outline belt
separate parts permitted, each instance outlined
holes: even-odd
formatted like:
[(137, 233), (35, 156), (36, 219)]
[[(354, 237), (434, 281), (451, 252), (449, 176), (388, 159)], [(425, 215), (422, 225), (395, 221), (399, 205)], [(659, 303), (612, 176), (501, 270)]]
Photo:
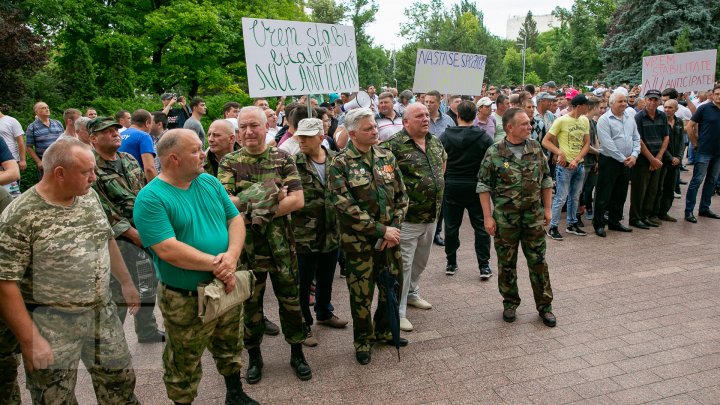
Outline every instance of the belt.
[(198, 295), (198, 291), (196, 290), (189, 290), (171, 286), (164, 283), (161, 283), (165, 288), (171, 291), (173, 291), (187, 297), (197, 297)]

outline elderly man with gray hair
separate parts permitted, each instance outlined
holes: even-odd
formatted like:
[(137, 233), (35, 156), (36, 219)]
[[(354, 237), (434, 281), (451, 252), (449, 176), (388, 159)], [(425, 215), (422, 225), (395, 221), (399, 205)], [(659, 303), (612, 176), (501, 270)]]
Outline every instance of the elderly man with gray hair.
[(606, 237), (604, 212), (608, 211), (608, 229), (624, 232), (632, 232), (630, 228), (620, 223), (623, 213), (631, 171), (641, 150), (640, 141), (640, 136), (633, 113), (626, 110), (627, 106), (627, 97), (624, 91), (616, 90), (610, 97), (610, 109), (599, 118), (597, 125), (598, 138), (601, 145), (598, 166), (598, 180), (596, 188), (595, 215), (593, 221), (596, 234), (601, 237)]

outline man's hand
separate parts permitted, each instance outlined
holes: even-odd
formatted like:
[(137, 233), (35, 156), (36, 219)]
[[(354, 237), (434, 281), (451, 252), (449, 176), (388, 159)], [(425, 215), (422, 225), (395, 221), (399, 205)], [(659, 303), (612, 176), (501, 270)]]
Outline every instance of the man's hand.
[(46, 339), (44, 339), (40, 334), (35, 334), (35, 335), (30, 343), (26, 345), (21, 345), (22, 357), (26, 368), (30, 371), (34, 371), (47, 368), (54, 363), (54, 357), (52, 349)]
[(680, 164), (680, 159), (679, 159), (675, 157), (673, 157), (671, 163), (674, 166), (676, 166)]
[(228, 294), (234, 290), (236, 286), (236, 279), (233, 273), (231, 275), (227, 281), (222, 281), (225, 285), (225, 293)]
[(38, 171), (42, 172), (43, 170), (42, 162), (41, 161), (39, 162), (36, 161), (36, 166), (38, 170)]
[(284, 186), (280, 188), (277, 197), (278, 195), (278, 202), (279, 202), (286, 198), (288, 193), (288, 187), (286, 186)]
[(578, 162), (574, 159), (568, 163), (568, 169), (573, 170), (577, 169), (578, 165)]
[(567, 161), (565, 156), (564, 153), (560, 152), (562, 153), (557, 154), (556, 160), (556, 164), (562, 167), (566, 167), (567, 165)]
[(215, 268), (213, 271), (214, 276), (222, 281), (227, 284), (234, 281), (234, 274), (236, 270), (237, 266), (237, 259), (228, 254), (225, 252), (216, 256), (213, 262)]
[(496, 223), (493, 217), (491, 216), (486, 216), (484, 219), (484, 226), (486, 230), (490, 236), (495, 236), (496, 232)]
[(654, 171), (661, 168), (663, 164), (662, 165), (662, 161), (656, 158), (654, 158), (654, 159), (650, 161), (650, 170), (653, 171)]
[(636, 157), (632, 156), (628, 156), (623, 162), (626, 167), (631, 168), (635, 165), (636, 161)]
[(550, 223), (552, 216), (552, 212), (550, 207), (545, 207), (544, 210), (544, 226), (548, 226)]
[(123, 236), (131, 240), (133, 244), (137, 246), (142, 248), (143, 247), (139, 234), (135, 228), (131, 227), (124, 232), (123, 232), (122, 236)]
[(26, 170), (27, 166), (27, 162), (25, 160), (21, 160), (17, 162), (20, 170), (22, 171)]
[(386, 247), (393, 247), (400, 243), (400, 230), (397, 228), (388, 226), (386, 229), (385, 233), (383, 238), (388, 242), (388, 246)]
[(123, 297), (128, 308), (129, 315), (136, 315), (140, 308), (140, 300), (139, 293), (131, 281), (127, 283), (123, 284), (121, 288)]

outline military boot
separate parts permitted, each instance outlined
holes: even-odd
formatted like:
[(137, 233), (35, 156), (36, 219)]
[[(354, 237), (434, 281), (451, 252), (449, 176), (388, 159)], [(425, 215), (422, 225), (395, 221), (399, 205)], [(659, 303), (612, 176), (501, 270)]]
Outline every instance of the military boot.
[(226, 396), (225, 405), (259, 405), (259, 403), (251, 398), (243, 391), (242, 386), (240, 372), (228, 376), (224, 376), (226, 387)]
[(304, 356), (302, 349), (302, 344), (298, 343), (299, 344), (291, 344), (291, 355), (290, 364), (294, 371), (296, 375), (299, 379), (304, 381), (312, 379), (312, 372)]
[(250, 384), (256, 384), (261, 380), (262, 376), (263, 361), (261, 353), (260, 347), (248, 349), (249, 359), (249, 363), (246, 375), (247, 382)]

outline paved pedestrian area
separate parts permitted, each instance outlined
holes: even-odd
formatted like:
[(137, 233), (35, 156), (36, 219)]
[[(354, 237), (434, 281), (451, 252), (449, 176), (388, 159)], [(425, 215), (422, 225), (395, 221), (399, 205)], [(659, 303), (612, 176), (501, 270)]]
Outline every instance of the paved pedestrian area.
[[(564, 222), (560, 225), (565, 241), (548, 240), (548, 259), (555, 298), (553, 306), (559, 322), (556, 328), (544, 327), (535, 310), (524, 258), (520, 258), (518, 268), (522, 301), (515, 324), (502, 322), (502, 301), (497, 289), (497, 276), (481, 283), (472, 245), (472, 235), (467, 218), (462, 228), (458, 275), (444, 275), (444, 251), (435, 245), (421, 284), (421, 295), (434, 305), (432, 310), (407, 309), (416, 331), (402, 334), (411, 341), (398, 358), (394, 347), (374, 347), (371, 365), (359, 366), (354, 359), (351, 326), (341, 331), (317, 326), (316, 333), (321, 345), (304, 350), (314, 373), (311, 381), (300, 382), (289, 367), (290, 348), (281, 336), (266, 337), (262, 347), (265, 363), (262, 381), (255, 385), (244, 385), (250, 396), (262, 403), (334, 404), (507, 403), (517, 404), (608, 403), (633, 404), (640, 403), (719, 404), (720, 396), (720, 220), (698, 218), (698, 225), (682, 221), (682, 200), (676, 200), (671, 214), (681, 221), (646, 231), (637, 229), (628, 234), (609, 231), (606, 239), (590, 234), (586, 237), (564, 234)], [(127, 322), (126, 330), (138, 379), (136, 393), (144, 404), (169, 404), (162, 380), (161, 344), (137, 345), (131, 322)], [(206, 352), (203, 363), (204, 374), (196, 404), (221, 404), (224, 399), (224, 382), (215, 369), (211, 356)], [(350, 318), (346, 281), (336, 276), (332, 298), (338, 316)], [(85, 371), (80, 373), (77, 392), (81, 404), (95, 403), (92, 385)], [(277, 322), (277, 303), (269, 290), (265, 299), (269, 317)], [(720, 197), (714, 197), (713, 206), (720, 212)], [(491, 263), (494, 270), (497, 262), (493, 251)], [(27, 392), (23, 389), (24, 403), (29, 403)], [(588, 233), (593, 227), (585, 220)]]

